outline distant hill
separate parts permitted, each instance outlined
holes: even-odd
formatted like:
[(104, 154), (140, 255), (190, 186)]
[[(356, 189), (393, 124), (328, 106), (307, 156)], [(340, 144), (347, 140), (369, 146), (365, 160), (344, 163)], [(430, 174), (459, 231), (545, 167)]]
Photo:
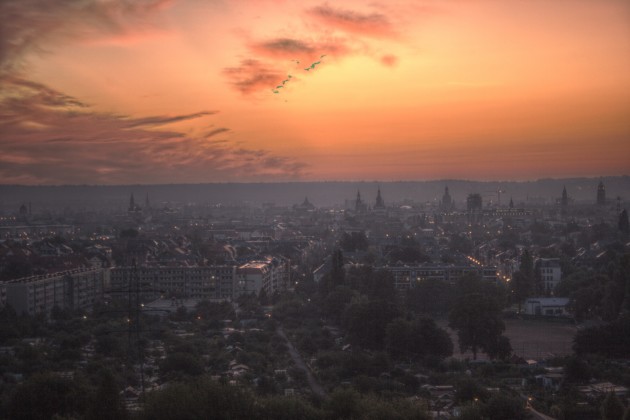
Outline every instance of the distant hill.
[(32, 203), (33, 210), (94, 209), (125, 209), (129, 202), (129, 197), (133, 193), (137, 203), (143, 206), (147, 193), (152, 205), (157, 207), (166, 203), (229, 204), (248, 203), (254, 205), (265, 203), (274, 203), (278, 205), (291, 205), (302, 202), (306, 195), (315, 206), (343, 205), (344, 201), (355, 199), (358, 190), (366, 202), (372, 206), (379, 186), (386, 204), (408, 200), (415, 202), (439, 201), (443, 195), (444, 187), (448, 186), (452, 196), (461, 209), (468, 193), (481, 193), (485, 204), (490, 201), (496, 202), (498, 198), (497, 190), (501, 189), (501, 203), (506, 204), (512, 198), (517, 206), (526, 202), (553, 203), (560, 196), (565, 185), (569, 196), (576, 202), (595, 202), (597, 186), (601, 179), (605, 185), (608, 199), (615, 200), (618, 195), (626, 202), (630, 199), (630, 175), (615, 177), (554, 179), (544, 179), (522, 182), (491, 182), (456, 180), (410, 181), (388, 182), (345, 182), (226, 183), (206, 184), (94, 186), (86, 185), (58, 186), (36, 186), (0, 185), (0, 211), (12, 213), (23, 203)]

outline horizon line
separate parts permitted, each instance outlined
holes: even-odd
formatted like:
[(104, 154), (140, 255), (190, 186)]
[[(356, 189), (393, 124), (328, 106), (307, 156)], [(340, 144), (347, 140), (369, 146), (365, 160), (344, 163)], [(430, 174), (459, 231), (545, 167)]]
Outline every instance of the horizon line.
[(384, 184), (401, 183), (421, 183), (444, 182), (467, 182), (490, 183), (522, 183), (546, 181), (579, 180), (601, 179), (608, 178), (628, 178), (630, 175), (626, 174), (620, 175), (581, 176), (557, 177), (546, 177), (516, 180), (500, 179), (501, 180), (483, 179), (439, 178), (440, 179), (410, 180), (380, 180), (376, 179), (372, 180), (291, 180), (265, 181), (222, 181), (200, 182), (160, 183), (139, 183), (117, 184), (6, 184), (0, 183), (0, 187), (49, 187), (53, 188), (64, 187), (117, 187), (140, 186), (170, 186), (193, 185), (228, 185), (233, 184), (237, 185), (250, 184), (304, 184), (327, 183), (380, 183)]

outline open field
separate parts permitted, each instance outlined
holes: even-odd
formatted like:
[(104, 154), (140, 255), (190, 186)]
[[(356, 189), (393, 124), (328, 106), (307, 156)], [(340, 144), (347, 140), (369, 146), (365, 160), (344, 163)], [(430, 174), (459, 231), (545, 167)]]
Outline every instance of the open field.
[[(509, 338), (515, 354), (524, 358), (538, 360), (572, 353), (573, 339), (577, 330), (574, 324), (566, 322), (558, 322), (539, 320), (504, 319), (506, 327), (505, 335)], [(446, 320), (438, 320), (438, 325), (448, 331), (454, 343), (454, 358), (472, 358), (472, 352), (462, 353), (460, 351), (456, 332), (450, 329)], [(486, 359), (486, 354), (478, 353), (478, 359)]]

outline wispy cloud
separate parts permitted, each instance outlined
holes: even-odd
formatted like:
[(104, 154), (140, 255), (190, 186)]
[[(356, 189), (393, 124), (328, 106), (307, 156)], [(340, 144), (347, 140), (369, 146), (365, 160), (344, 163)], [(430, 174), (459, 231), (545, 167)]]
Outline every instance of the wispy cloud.
[(28, 54), (48, 50), (55, 42), (71, 39), (76, 40), (105, 38), (111, 36), (118, 38), (132, 36), (149, 28), (143, 20), (146, 16), (168, 4), (171, 0), (54, 0), (1, 0), (0, 5), (0, 72), (5, 73), (21, 70)]
[(315, 46), (305, 41), (289, 38), (278, 38), (254, 44), (251, 47), (252, 50), (273, 56), (294, 58), (296, 57), (300, 57), (306, 54), (311, 55), (317, 52)]
[(251, 59), (242, 60), (239, 66), (226, 68), (223, 71), (224, 75), (229, 79), (234, 88), (244, 94), (249, 94), (262, 89), (270, 89), (287, 75), (279, 69), (272, 67), (258, 60)]
[(306, 165), (282, 156), (277, 156), (266, 150), (250, 149), (239, 146), (220, 136), (229, 132), (228, 128), (222, 127), (211, 130), (199, 136), (192, 136), (173, 130), (152, 128), (195, 118), (206, 118), (216, 112), (201, 112), (188, 115), (135, 117), (95, 112), (86, 104), (44, 85), (24, 80), (13, 76), (0, 78), (3, 88), (0, 104), (0, 150), (0, 178), (6, 183), (37, 183), (56, 184), (101, 183), (106, 184), (136, 182), (142, 183), (203, 182), (233, 180), (267, 180), (300, 178), (304, 173)]
[(225, 68), (223, 73), (235, 89), (244, 95), (249, 95), (262, 90), (273, 90), (285, 75), (290, 63), (297, 74), (325, 55), (327, 62), (340, 60), (346, 57), (358, 55), (369, 56), (384, 66), (393, 67), (398, 64), (398, 57), (392, 54), (383, 54), (381, 46), (377, 47), (373, 45), (374, 38), (401, 43), (401, 39), (388, 13), (364, 13), (352, 10), (333, 7), (326, 4), (300, 11), (309, 29), (308, 36), (298, 33), (294, 35), (246, 41), (245, 46), (250, 56), (237, 66)]
[(391, 37), (396, 36), (396, 32), (392, 24), (387, 16), (381, 13), (371, 13), (367, 14), (346, 9), (334, 8), (326, 4), (311, 9), (307, 12), (321, 23), (349, 33), (377, 37)]
[(303, 40), (295, 38), (275, 38), (260, 42), (251, 43), (249, 46), (250, 51), (257, 56), (263, 56), (274, 59), (289, 60), (297, 59), (305, 61), (317, 59), (323, 54), (340, 58), (348, 54), (352, 53), (352, 48), (347, 44), (347, 40), (339, 38), (332, 38), (323, 36), (315, 40)]
[(158, 126), (187, 120), (194, 119), (204, 116), (216, 114), (219, 111), (204, 111), (200, 112), (186, 115), (172, 116), (155, 116), (143, 118), (135, 118), (129, 119), (128, 127), (132, 128), (139, 127)]

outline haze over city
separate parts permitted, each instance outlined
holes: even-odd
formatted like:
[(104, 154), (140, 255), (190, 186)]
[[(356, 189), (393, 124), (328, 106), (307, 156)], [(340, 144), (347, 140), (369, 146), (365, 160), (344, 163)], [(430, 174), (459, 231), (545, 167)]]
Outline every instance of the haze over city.
[(259, 1), (74, 1), (3, 1), (0, 5), (0, 85), (0, 176), (5, 184), (132, 184), (318, 180), (423, 180), (440, 179), (511, 180), (628, 174), (630, 150), (630, 23), (630, 4), (626, 1), (434, 1), (342, 2), (265, 0)]

